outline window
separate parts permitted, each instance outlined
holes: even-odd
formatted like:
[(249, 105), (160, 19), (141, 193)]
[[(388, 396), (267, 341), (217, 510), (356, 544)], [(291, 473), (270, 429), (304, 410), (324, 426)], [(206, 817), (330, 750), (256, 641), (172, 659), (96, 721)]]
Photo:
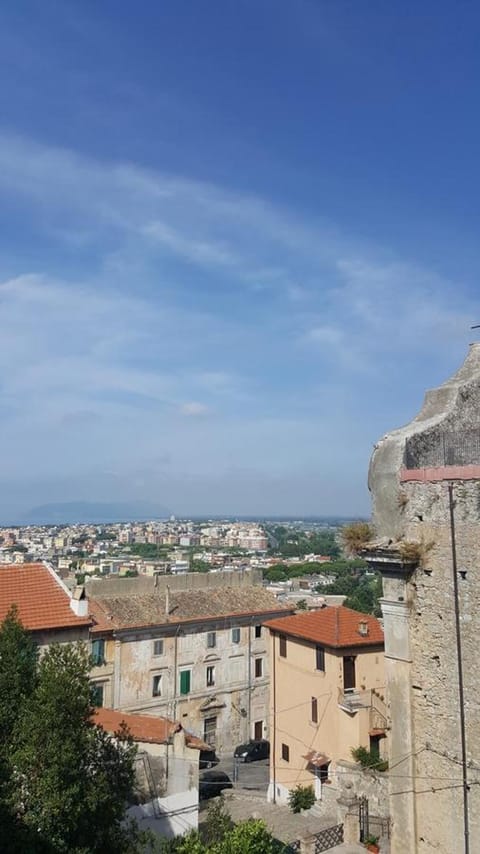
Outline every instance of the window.
[(282, 742), (281, 750), (282, 760), (289, 762), (289, 746), (283, 743)]
[(255, 661), (255, 677), (260, 679), (263, 675), (263, 659), (261, 658), (256, 658)]
[(215, 666), (208, 666), (206, 669), (206, 683), (207, 687), (211, 687), (215, 685)]
[(216, 632), (212, 631), (214, 632), (208, 632), (207, 635), (207, 646), (208, 648), (212, 648), (216, 647)]
[(104, 696), (104, 688), (103, 684), (99, 683), (92, 683), (92, 703), (94, 706), (101, 707), (103, 706)]
[(160, 675), (154, 675), (153, 677), (152, 688), (152, 696), (154, 697), (161, 696), (161, 684), (162, 676)]
[(164, 652), (164, 643), (163, 639), (158, 639), (160, 640), (154, 640), (153, 647), (153, 655), (156, 656), (162, 656)]
[(313, 697), (311, 699), (311, 719), (313, 723), (318, 723), (318, 703), (317, 698)]
[(240, 628), (237, 627), (232, 629), (232, 643), (236, 644), (240, 643), (241, 635)]
[(105, 664), (105, 640), (101, 639), (97, 639), (92, 642), (91, 655), (92, 653), (93, 662), (95, 666), (99, 666)]
[(204, 719), (204, 741), (214, 749), (216, 745), (216, 739), (217, 717), (210, 717)]
[(191, 670), (180, 671), (180, 694), (183, 695), (189, 694), (191, 689)]
[(280, 635), (279, 640), (279, 653), (281, 657), (287, 657), (287, 641), (286, 636), (282, 635)]
[(262, 626), (260, 625), (256, 625), (255, 628), (255, 638), (261, 638), (262, 634)]
[(264, 724), (263, 720), (259, 720), (261, 721), (256, 721), (254, 724), (254, 738), (257, 742), (263, 739), (264, 728)]
[(325, 672), (325, 651), (323, 647), (316, 645), (316, 670)]

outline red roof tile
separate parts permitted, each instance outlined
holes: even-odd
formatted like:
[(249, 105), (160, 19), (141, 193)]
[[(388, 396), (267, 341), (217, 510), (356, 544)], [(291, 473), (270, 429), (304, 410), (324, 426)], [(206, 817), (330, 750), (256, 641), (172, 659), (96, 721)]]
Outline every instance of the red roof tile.
[(25, 628), (31, 631), (86, 626), (90, 625), (91, 621), (88, 617), (77, 617), (70, 607), (70, 598), (53, 572), (48, 569), (43, 563), (28, 564), (0, 565), (0, 621), (4, 619), (13, 604), (17, 606), (19, 618)]
[[(384, 637), (383, 630), (378, 620), (373, 616), (352, 610), (344, 606), (329, 606), (320, 610), (274, 619), (264, 623), (270, 630), (290, 636), (296, 637), (334, 648), (379, 645), (384, 645)], [(360, 633), (360, 623), (366, 623), (368, 633), (364, 635)]]
[(166, 743), (170, 736), (182, 729), (181, 724), (163, 717), (137, 714), (130, 714), (101, 707), (96, 709), (94, 713), (93, 722), (102, 727), (105, 731), (113, 734), (119, 730), (122, 723), (126, 724), (134, 741), (154, 743)]

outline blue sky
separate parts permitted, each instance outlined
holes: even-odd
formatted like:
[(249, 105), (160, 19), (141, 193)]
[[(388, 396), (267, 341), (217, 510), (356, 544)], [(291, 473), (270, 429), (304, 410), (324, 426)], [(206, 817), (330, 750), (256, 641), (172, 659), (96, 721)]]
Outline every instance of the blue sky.
[(0, 520), (19, 518), (33, 505), (74, 500), (148, 502), (182, 514), (368, 514), (367, 467), (373, 444), (384, 432), (409, 420), (418, 411), (425, 389), (445, 380), (461, 363), (480, 316), (479, 169), (480, 124), (478, 110), (480, 12), (474, 3), (292, 0), (166, 0), (141, 3), (6, 0), (0, 12), (0, 410), (2, 427)]

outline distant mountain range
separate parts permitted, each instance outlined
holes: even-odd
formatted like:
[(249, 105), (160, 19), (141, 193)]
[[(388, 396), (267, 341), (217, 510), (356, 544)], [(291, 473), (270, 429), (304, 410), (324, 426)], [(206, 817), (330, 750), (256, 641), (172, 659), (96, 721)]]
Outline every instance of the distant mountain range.
[(140, 521), (144, 520), (168, 518), (171, 514), (168, 509), (153, 503), (136, 502), (130, 503), (68, 502), (66, 503), (49, 503), (32, 508), (23, 518), (18, 520), (17, 524), (26, 525), (48, 525), (102, 523), (111, 523), (127, 521)]

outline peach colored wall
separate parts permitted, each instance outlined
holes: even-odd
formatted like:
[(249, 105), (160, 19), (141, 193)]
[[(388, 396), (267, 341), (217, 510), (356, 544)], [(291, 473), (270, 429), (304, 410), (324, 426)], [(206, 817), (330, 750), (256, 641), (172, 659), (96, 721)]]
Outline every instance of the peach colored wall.
[[(343, 690), (343, 655), (356, 655), (356, 686), (359, 692), (376, 689), (383, 695), (385, 681), (383, 649), (377, 647), (336, 650), (325, 648), (325, 672), (316, 670), (316, 653), (315, 644), (297, 639), (287, 638), (287, 658), (279, 656), (279, 638), (271, 635), (271, 669), (270, 739), (272, 744), (270, 777), (284, 787), (291, 788), (299, 783), (306, 784), (314, 782), (313, 774), (307, 770), (307, 760), (303, 757), (308, 751), (313, 750), (323, 753), (334, 762), (339, 759), (351, 760), (351, 748), (360, 745), (369, 746), (370, 713), (367, 707), (351, 715), (339, 707), (339, 698)], [(314, 696), (317, 700), (318, 723), (312, 723), (311, 701)], [(288, 745), (290, 757), (288, 762), (282, 759), (282, 743)], [(276, 714), (275, 738), (273, 734), (274, 685)], [(273, 761), (277, 766), (274, 775)]]

